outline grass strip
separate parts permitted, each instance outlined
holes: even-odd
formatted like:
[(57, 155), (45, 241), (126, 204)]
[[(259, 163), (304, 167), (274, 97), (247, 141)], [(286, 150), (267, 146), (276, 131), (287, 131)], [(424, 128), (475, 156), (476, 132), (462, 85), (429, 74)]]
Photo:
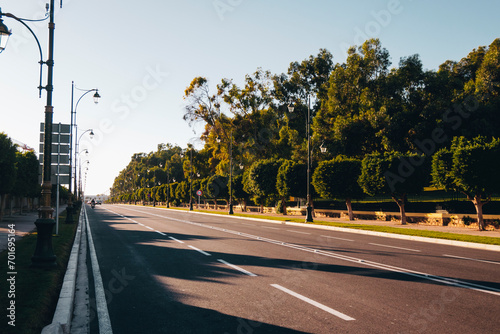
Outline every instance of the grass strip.
[[(36, 232), (31, 233), (16, 241), (15, 248), (15, 291), (15, 298), (8, 298), (10, 287), (7, 277), (8, 250), (0, 252), (0, 260), (3, 279), (0, 280), (0, 304), (3, 311), (0, 327), (0, 333), (23, 333), (30, 334), (40, 333), (45, 326), (51, 323), (58, 299), (78, 224), (64, 224), (66, 212), (59, 216), (59, 235), (52, 238), (53, 250), (56, 257), (57, 267), (52, 269), (31, 268), (31, 258), (34, 254), (37, 238)], [(7, 308), (11, 300), (15, 300), (15, 327), (8, 325)], [(74, 222), (78, 221), (79, 213), (74, 215)]]

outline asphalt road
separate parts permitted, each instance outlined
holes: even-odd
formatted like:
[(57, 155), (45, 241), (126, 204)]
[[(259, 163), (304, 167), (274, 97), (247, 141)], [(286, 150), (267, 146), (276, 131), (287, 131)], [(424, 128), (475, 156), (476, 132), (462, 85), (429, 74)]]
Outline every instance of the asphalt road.
[[(498, 333), (500, 322), (500, 253), (365, 235), (178, 211), (136, 206), (102, 205), (93, 209), (87, 208), (88, 218), (99, 265), (112, 333), (456, 333)], [(99, 322), (97, 291), (91, 288), (91, 332), (98, 332)]]

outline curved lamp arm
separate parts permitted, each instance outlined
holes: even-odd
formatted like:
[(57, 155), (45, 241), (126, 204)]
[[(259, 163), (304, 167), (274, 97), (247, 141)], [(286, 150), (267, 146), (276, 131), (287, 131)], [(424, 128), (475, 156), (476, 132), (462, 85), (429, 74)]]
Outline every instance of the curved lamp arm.
[[(2, 13), (0, 9), (0, 18), (3, 16), (11, 18), (19, 22), (27, 28), (30, 32), (34, 38), (38, 46), (39, 51), (40, 55), (40, 83), (38, 87), (39, 91), (39, 96), (41, 99), (41, 92), (45, 87), (42, 86), (42, 73), (43, 65), (47, 63), (43, 61), (43, 55), (41, 46), (39, 41), (37, 37), (33, 31), (24, 21), (28, 21), (32, 22), (45, 21), (49, 16), (47, 12), (45, 18), (38, 20), (33, 20), (20, 18), (10, 13)], [(1, 33), (5, 36), (10, 36), (10, 32), (0, 19), (0, 27)], [(5, 48), (5, 47), (0, 49), (0, 54)], [(8, 42), (5, 42), (5, 46), (6, 44)]]

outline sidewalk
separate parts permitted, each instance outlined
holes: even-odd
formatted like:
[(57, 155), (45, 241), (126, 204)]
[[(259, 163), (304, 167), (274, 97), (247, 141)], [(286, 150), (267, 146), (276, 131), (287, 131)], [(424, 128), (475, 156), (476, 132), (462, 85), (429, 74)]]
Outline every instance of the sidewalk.
[[(0, 252), (6, 249), (8, 244), (9, 225), (14, 224), (15, 233), (16, 237), (16, 241), (20, 239), (27, 234), (35, 230), (36, 228), (35, 222), (38, 218), (38, 211), (32, 211), (30, 212), (26, 212), (22, 214), (16, 213), (12, 215), (8, 216), (4, 216), (3, 221), (0, 222)], [(59, 215), (66, 209), (66, 205), (59, 206)], [(53, 233), (55, 233), (55, 227), (54, 225)], [(65, 222), (59, 221), (59, 225), (60, 224)]]

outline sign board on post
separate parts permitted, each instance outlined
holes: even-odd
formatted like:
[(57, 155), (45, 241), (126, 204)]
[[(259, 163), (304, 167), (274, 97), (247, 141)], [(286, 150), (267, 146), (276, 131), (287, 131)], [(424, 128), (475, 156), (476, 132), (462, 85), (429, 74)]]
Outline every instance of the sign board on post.
[(197, 190), (196, 194), (198, 195), (198, 210), (200, 206), (200, 198), (202, 194), (202, 190)]
[[(52, 126), (52, 135), (51, 158), (51, 180), (52, 184), (59, 184), (69, 185), (71, 181), (70, 178), (70, 166), (69, 168), (71, 138), (70, 134), (71, 130), (71, 126), (68, 124), (54, 123)], [(40, 123), (40, 149), (39, 160), (42, 166), (43, 162), (44, 140), (44, 123)], [(41, 184), (41, 178), (43, 167), (41, 167), (39, 175)]]

